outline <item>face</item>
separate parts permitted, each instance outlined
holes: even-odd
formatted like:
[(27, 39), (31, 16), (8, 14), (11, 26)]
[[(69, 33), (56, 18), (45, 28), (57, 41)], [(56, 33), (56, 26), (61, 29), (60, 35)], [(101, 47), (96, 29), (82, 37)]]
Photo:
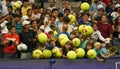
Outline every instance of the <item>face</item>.
[(52, 17), (50, 20), (51, 20), (51, 24), (54, 24), (55, 22), (55, 18)]
[(71, 34), (70, 35), (71, 39), (74, 39), (75, 37), (75, 35)]
[(103, 10), (102, 8), (98, 10), (98, 14), (100, 15), (104, 14), (104, 8)]
[(72, 46), (67, 44), (65, 45), (66, 49), (70, 49), (71, 47)]
[(32, 15), (32, 12), (34, 11), (30, 10), (29, 10), (27, 14), (30, 15)]
[(98, 51), (101, 47), (100, 45), (96, 45), (95, 47)]
[(120, 15), (118, 18), (118, 24), (120, 24)]
[(31, 28), (30, 27), (30, 24), (26, 24), (25, 27), (27, 29)]
[(9, 31), (12, 33), (16, 33), (16, 28), (13, 28)]
[(69, 11), (65, 11), (64, 14), (64, 16), (66, 16), (70, 14), (70, 12)]
[(28, 6), (28, 2), (24, 2), (23, 4), (24, 6)]
[(97, 25), (93, 25), (93, 29), (95, 32), (98, 28)]
[(53, 7), (55, 4), (52, 0), (50, 3), (50, 7)]
[(37, 22), (35, 20), (32, 24), (32, 27), (37, 27)]
[(58, 13), (58, 11), (55, 11), (51, 14), (56, 17), (57, 17)]
[(102, 16), (102, 20), (101, 18), (102, 23), (106, 23), (107, 21), (107, 17), (106, 16)]
[(87, 45), (86, 49), (87, 47), (87, 51), (88, 50), (92, 49), (92, 46), (91, 45)]
[(85, 15), (84, 14), (83, 19), (84, 21), (88, 21), (89, 16)]

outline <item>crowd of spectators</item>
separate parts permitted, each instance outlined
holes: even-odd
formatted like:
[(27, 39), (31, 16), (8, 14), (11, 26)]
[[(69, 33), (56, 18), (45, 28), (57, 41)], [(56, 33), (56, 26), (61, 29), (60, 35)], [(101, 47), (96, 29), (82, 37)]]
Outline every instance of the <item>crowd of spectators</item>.
[[(61, 46), (59, 42), (58, 41), (54, 39), (52, 39), (57, 37), (61, 34), (66, 34), (70, 40), (74, 39), (75, 38), (79, 38), (81, 41), (81, 43), (79, 47), (77, 48), (82, 48), (86, 51), (90, 49), (95, 49), (98, 55), (102, 56), (103, 58), (107, 58), (106, 55), (108, 55), (107, 49), (112, 46), (115, 45), (119, 47), (120, 49), (120, 0), (94, 0), (94, 4), (93, 5), (92, 0), (86, 1), (88, 0), (84, 0), (90, 4), (90, 9), (87, 11), (85, 11), (81, 10), (78, 6), (78, 9), (80, 9), (79, 13), (77, 13), (74, 11), (72, 6), (68, 0), (66, 0), (62, 1), (62, 6), (59, 8), (58, 9), (55, 5), (55, 1), (51, 0), (49, 2), (49, 7), (45, 8), (47, 9), (42, 8), (32, 0), (6, 0), (5, 5), (3, 2), (1, 5), (2, 8), (0, 14), (0, 58), (14, 58), (27, 59), (31, 59), (32, 57), (32, 51), (38, 48), (42, 50), (46, 48), (47, 48), (48, 45), (55, 47), (59, 47), (63, 54), (63, 58), (66, 58), (66, 54), (70, 49), (75, 50), (71, 41), (69, 41), (64, 45), (66, 46)], [(92, 26), (94, 31), (92, 35), (90, 36), (89, 36), (82, 34), (79, 33), (78, 28), (81, 25)], [(37, 36), (41, 33), (46, 33), (46, 34), (48, 37), (48, 41), (44, 44), (41, 43), (37, 40)], [(17, 46), (22, 43), (23, 43), (27, 45), (27, 50), (25, 51), (19, 51), (17, 50)], [(76, 21), (74, 23), (70, 24), (69, 23), (70, 20), (69, 17), (67, 17), (70, 13), (76, 17)], [(19, 3), (20, 5), (20, 7), (14, 8), (14, 3)], [(120, 51), (119, 50), (116, 54), (120, 55)], [(85, 1), (83, 0), (78, 0), (82, 2), (81, 3)]]

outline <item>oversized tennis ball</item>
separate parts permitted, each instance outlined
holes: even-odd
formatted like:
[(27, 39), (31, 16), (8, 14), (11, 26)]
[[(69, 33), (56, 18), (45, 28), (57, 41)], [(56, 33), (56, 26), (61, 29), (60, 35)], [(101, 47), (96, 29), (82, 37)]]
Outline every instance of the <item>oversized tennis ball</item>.
[(64, 38), (68, 38), (66, 34), (60, 34), (58, 37), (59, 41), (63, 39)]
[(65, 46), (66, 42), (71, 41), (67, 38), (62, 38), (64, 39), (60, 40), (60, 44), (61, 46)]
[(75, 60), (77, 57), (76, 52), (74, 51), (69, 51), (67, 54), (67, 58), (71, 60)]
[(52, 52), (49, 50), (45, 49), (43, 52), (43, 57), (47, 59), (52, 57)]
[(87, 55), (88, 58), (92, 59), (96, 58), (97, 54), (95, 50), (91, 49), (92, 50), (88, 50)]
[(59, 51), (57, 51), (55, 55), (56, 58), (58, 58), (62, 57), (62, 53)]
[(77, 47), (79, 46), (81, 42), (79, 38), (74, 38), (72, 41), (74, 46)]
[(59, 50), (59, 48), (58, 47), (54, 47), (52, 50), (53, 55), (54, 54), (58, 52)]
[(85, 26), (85, 34), (89, 36), (93, 33), (93, 28), (90, 26)]
[(32, 55), (33, 57), (38, 59), (41, 58), (42, 54), (42, 51), (38, 49), (37, 49), (33, 51)]
[(46, 34), (44, 33), (40, 33), (38, 36), (38, 41), (41, 43), (46, 43), (48, 38)]
[(82, 3), (80, 7), (82, 9), (80, 10), (87, 11), (90, 9), (90, 5), (86, 2)]
[(16, 9), (21, 7), (20, 3), (16, 2), (14, 2), (12, 6), (14, 11), (15, 9), (16, 11)]
[(79, 32), (82, 33), (85, 27), (85, 25), (80, 25), (79, 28)]
[(19, 44), (17, 47), (18, 50), (21, 51), (26, 51), (28, 48), (26, 44)]
[(85, 56), (85, 52), (84, 49), (80, 48), (79, 47), (76, 51), (78, 59), (79, 58), (81, 58)]
[(70, 20), (69, 24), (71, 24), (75, 23), (76, 19), (77, 18), (73, 15), (69, 14), (68, 16)]

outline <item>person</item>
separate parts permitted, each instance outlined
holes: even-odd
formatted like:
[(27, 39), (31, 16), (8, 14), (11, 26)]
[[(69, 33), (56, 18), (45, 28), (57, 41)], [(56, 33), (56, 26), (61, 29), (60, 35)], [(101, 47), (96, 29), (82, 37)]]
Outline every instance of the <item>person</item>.
[(99, 42), (95, 42), (94, 44), (94, 48), (93, 48), (96, 52), (97, 53), (97, 57), (96, 57), (98, 61), (103, 61), (103, 57), (105, 59), (109, 57), (101, 51), (101, 43)]
[(97, 24), (93, 24), (92, 26), (94, 31), (92, 35), (91, 36), (91, 43), (94, 42), (98, 41), (99, 40), (103, 42), (105, 42), (105, 38), (103, 37), (98, 29), (98, 25)]
[(17, 52), (17, 45), (18, 45), (20, 40), (19, 37), (19, 36), (16, 32), (16, 28), (14, 27), (9, 27), (8, 30), (9, 28), (9, 32), (3, 35), (4, 47), (4, 58), (8, 59), (13, 58), (17, 58), (18, 57)]
[(27, 10), (32, 8), (28, 5), (28, 0), (23, 0), (23, 7), (21, 9), (22, 16), (28, 15), (27, 14)]
[(49, 4), (50, 6), (46, 9), (50, 9), (52, 12), (52, 9), (56, 8), (55, 5), (55, 1), (54, 0), (50, 0)]
[(109, 22), (108, 24), (108, 19), (107, 15), (103, 14), (101, 17), (101, 21), (98, 21), (94, 20), (93, 15), (93, 11), (91, 14), (91, 19), (92, 23), (97, 23), (98, 25), (98, 29), (101, 33), (101, 34), (104, 38), (108, 38), (112, 39), (113, 35), (113, 31), (112, 26)]
[(66, 58), (67, 58), (67, 53), (71, 50), (73, 50), (73, 43), (71, 41), (67, 41), (69, 42), (66, 42), (65, 47), (64, 45), (61, 49), (60, 47), (60, 52), (64, 55), (61, 57)]
[(32, 31), (34, 30), (30, 30), (30, 22), (28, 21), (24, 21), (22, 22), (23, 28), (23, 29), (21, 33), (20, 34), (20, 43), (23, 43), (27, 45), (27, 50), (25, 51), (21, 51), (21, 54), (20, 59), (31, 59), (32, 57), (32, 52), (35, 46), (34, 47), (34, 43), (36, 40), (36, 36), (34, 32)]

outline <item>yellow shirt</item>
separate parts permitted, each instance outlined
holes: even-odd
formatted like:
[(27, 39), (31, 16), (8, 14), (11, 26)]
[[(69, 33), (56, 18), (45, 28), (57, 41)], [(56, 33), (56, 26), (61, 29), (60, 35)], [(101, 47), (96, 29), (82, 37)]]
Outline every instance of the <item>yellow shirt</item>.
[(27, 14), (27, 10), (32, 8), (29, 6), (25, 8), (26, 7), (22, 7), (21, 11), (22, 15), (22, 16), (26, 16)]

